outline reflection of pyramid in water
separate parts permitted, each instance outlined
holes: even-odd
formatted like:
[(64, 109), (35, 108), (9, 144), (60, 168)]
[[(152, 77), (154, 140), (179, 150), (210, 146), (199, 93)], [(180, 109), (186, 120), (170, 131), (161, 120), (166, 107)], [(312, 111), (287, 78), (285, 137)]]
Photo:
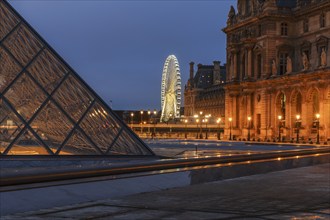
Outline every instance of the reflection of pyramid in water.
[(5, 155), (30, 154), (69, 155), (154, 155), (152, 151), (123, 123), (99, 97), (51, 48), (6, 1), (0, 0), (0, 154)]

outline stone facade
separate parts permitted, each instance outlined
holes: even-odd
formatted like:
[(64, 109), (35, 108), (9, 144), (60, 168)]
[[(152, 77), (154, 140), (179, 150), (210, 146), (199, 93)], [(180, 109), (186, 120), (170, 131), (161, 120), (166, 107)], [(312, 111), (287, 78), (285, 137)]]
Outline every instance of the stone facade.
[(221, 66), (219, 61), (214, 61), (213, 65), (206, 65), (198, 64), (198, 69), (194, 75), (194, 64), (192, 61), (190, 64), (190, 77), (186, 86), (185, 85), (184, 98), (185, 102), (184, 107), (184, 115), (187, 117), (191, 117), (195, 114), (199, 114), (200, 111), (202, 111), (206, 114), (210, 114), (216, 118), (220, 117), (224, 117), (224, 102), (225, 98), (223, 86), (226, 78), (226, 70), (225, 65)]
[[(227, 25), (223, 30), (227, 36), (227, 75), (225, 89), (225, 103), (226, 107), (225, 114), (225, 136), (229, 138), (229, 133), (238, 138), (246, 138), (250, 127), (251, 139), (270, 139), (278, 137), (281, 130), (281, 137), (290, 140), (296, 137), (296, 126), (298, 126), (301, 139), (315, 141), (317, 131), (316, 114), (320, 114), (319, 124), (320, 140), (324, 141), (330, 137), (330, 5), (330, 1), (326, 0), (263, 0), (238, 0), (237, 11), (232, 7), (228, 15)], [(295, 119), (298, 114), (300, 119)], [(283, 117), (280, 121), (278, 116)], [(252, 118), (248, 122), (248, 117)], [(228, 118), (232, 118), (231, 123)]]

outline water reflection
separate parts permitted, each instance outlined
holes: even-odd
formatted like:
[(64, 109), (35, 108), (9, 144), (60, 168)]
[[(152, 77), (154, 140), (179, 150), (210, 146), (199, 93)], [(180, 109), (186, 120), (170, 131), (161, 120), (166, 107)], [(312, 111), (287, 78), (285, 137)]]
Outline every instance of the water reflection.
[(243, 142), (232, 142), (205, 140), (184, 140), (186, 141), (171, 139), (154, 139), (152, 140), (145, 140), (146, 144), (158, 155), (163, 156), (179, 158), (192, 158), (228, 156), (245, 155), (257, 154), (261, 153), (274, 152), (281, 152), (289, 150), (295, 150), (308, 149), (315, 148), (315, 146), (301, 145), (269, 144), (263, 144), (259, 143), (253, 144), (250, 143), (246, 144)]

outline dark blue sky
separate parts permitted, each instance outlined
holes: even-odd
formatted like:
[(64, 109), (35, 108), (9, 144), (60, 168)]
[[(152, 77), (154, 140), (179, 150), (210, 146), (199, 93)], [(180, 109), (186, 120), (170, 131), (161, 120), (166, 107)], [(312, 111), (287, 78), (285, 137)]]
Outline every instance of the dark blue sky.
[(186, 84), (189, 73), (189, 62), (194, 61), (195, 63), (210, 64), (215, 60), (225, 61), (225, 34), (220, 30), (225, 26), (230, 5), (236, 5), (236, 0), (192, 1), (151, 1), (112, 1), (108, 0), (98, 1), (60, 0), (56, 1), (44, 0), (11, 0), (11, 4), (48, 42), (109, 105), (111, 99), (113, 109), (160, 109), (160, 90), (162, 69), (167, 55), (174, 54), (178, 59), (181, 71), (182, 85)]

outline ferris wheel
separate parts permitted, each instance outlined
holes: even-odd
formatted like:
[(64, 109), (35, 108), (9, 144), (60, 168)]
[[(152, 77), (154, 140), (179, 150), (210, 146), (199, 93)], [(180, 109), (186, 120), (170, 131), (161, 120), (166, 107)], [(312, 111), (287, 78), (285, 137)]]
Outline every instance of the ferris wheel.
[(177, 58), (173, 55), (169, 55), (166, 60), (163, 68), (161, 88), (161, 109), (162, 109), (160, 121), (163, 122), (167, 122), (172, 119), (180, 117), (181, 97), (181, 80), (179, 64)]

